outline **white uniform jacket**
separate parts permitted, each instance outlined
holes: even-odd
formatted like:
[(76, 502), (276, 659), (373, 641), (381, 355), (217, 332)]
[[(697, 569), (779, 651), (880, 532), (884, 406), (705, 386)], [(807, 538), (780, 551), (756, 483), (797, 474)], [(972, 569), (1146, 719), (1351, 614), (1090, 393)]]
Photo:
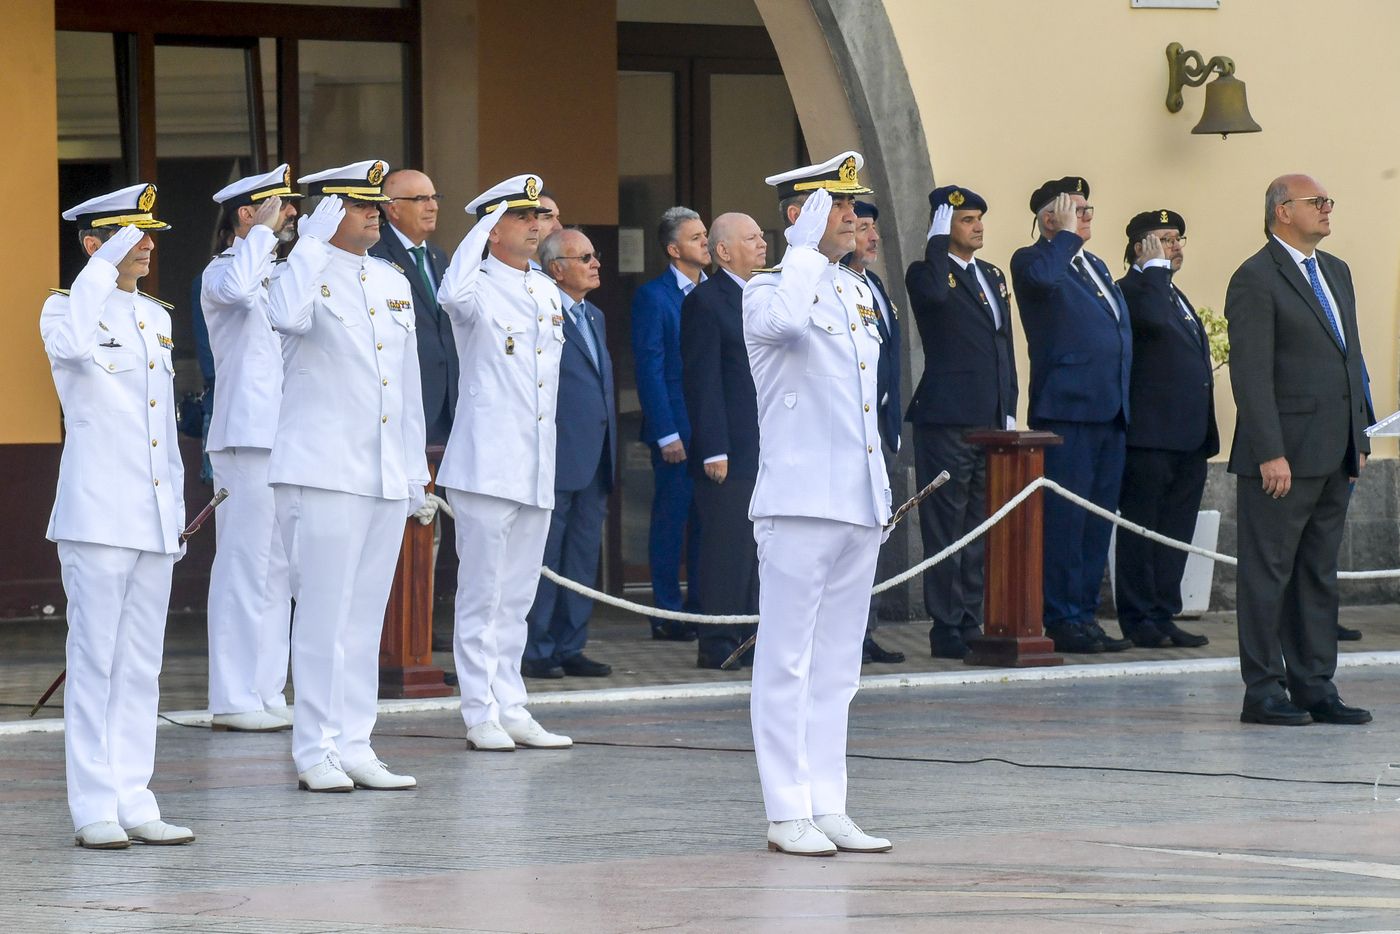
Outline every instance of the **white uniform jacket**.
[(458, 247), (437, 294), (450, 319), (460, 362), (460, 387), (454, 422), (436, 482), (443, 487), (499, 498), (545, 509), (553, 509), (556, 439), (555, 416), (560, 361), (565, 338), (558, 289), (553, 281), (537, 270), (518, 271), (492, 256), (481, 258), (487, 232), (479, 222)]
[(282, 337), (283, 397), (269, 465), (269, 484), (289, 484), (387, 499), (420, 501), (429, 478), (414, 316), (409, 282), (393, 265), (371, 256), (351, 254), (313, 238), (302, 238), (270, 286), (269, 318)]
[(280, 340), (268, 317), (268, 293), (273, 275), (276, 235), (260, 223), (209, 263), (202, 276), (201, 303), (215, 365), (217, 385), (214, 409), (206, 443), (208, 453), (235, 447), (271, 449), (275, 437), (282, 394), (283, 365)]
[(788, 249), (781, 270), (754, 275), (743, 292), (744, 334), (757, 394), (760, 434), (759, 468), (749, 517), (806, 516), (870, 526), (884, 525), (891, 516), (889, 487), (878, 429), (877, 372), (880, 346), (873, 293), (864, 279), (843, 266), (832, 264), (814, 248)]
[(64, 416), (65, 434), (55, 502), (46, 534), (49, 540), (93, 543), (165, 554), (181, 554), (179, 534), (184, 524), (183, 477), (174, 410), (171, 322), (166, 306), (140, 293), (117, 290), (117, 267), (93, 257), (75, 279), (70, 293), (50, 295), (41, 312), (40, 330)]

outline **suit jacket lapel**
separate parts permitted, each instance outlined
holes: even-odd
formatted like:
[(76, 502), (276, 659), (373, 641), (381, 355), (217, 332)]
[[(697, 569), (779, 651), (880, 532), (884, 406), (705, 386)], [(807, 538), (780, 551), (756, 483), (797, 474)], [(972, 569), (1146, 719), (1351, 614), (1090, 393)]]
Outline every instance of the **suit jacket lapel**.
[(960, 286), (967, 290), (967, 294), (972, 303), (979, 310), (981, 320), (992, 330), (996, 331), (996, 323), (992, 316), (990, 307), (978, 298), (982, 290), (972, 269), (963, 267), (958, 263), (950, 261), (950, 270)]
[[(1203, 324), (1195, 313), (1194, 307), (1183, 291), (1173, 284), (1169, 286), (1174, 299), (1183, 312), (1181, 326), (1188, 332), (1193, 344), (1199, 348), (1209, 366), (1212, 364), (1208, 342)], [(1185, 319), (1185, 308), (1191, 309), (1191, 322)]]
[[(596, 363), (591, 359), (588, 349), (588, 343), (580, 332), (579, 327), (575, 324), (572, 305), (565, 305), (563, 313), (564, 321), (563, 325), (566, 341), (577, 341), (579, 352), (586, 362), (590, 363), (601, 376), (601, 358)], [(597, 346), (597, 340), (596, 331), (593, 332), (594, 339), (593, 344)], [(586, 316), (588, 306), (585, 301), (583, 312)]]
[(393, 261), (402, 268), (405, 276), (408, 280), (417, 306), (427, 310), (434, 319), (441, 313), (435, 295), (428, 294), (427, 285), (419, 271), (413, 255), (406, 249), (393, 231), (387, 229), (384, 233), (384, 241)]
[[(1338, 343), (1319, 301), (1303, 271), (1288, 252), (1271, 235), (1268, 243), (1268, 247), (1284, 278), (1306, 303), (1313, 313), (1321, 328), (1339, 352), (1345, 354), (1344, 350)], [(1338, 309), (1333, 309), (1335, 315)]]

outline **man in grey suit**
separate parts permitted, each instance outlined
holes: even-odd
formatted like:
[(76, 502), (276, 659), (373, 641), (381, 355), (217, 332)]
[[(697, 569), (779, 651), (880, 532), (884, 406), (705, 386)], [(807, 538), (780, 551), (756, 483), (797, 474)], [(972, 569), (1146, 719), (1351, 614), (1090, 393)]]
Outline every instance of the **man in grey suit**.
[(1266, 245), (1239, 267), (1229, 282), (1225, 305), (1231, 348), (1231, 379), (1238, 417), (1228, 469), (1237, 476), (1239, 558), (1237, 604), (1241, 673), (1246, 687), (1241, 722), (1298, 726), (1313, 722), (1360, 724), (1372, 720), (1369, 711), (1343, 704), (1332, 681), (1337, 659), (1337, 568), (1350, 482), (1360, 474), (1370, 447), (1363, 429), (1374, 419), (1365, 395), (1353, 284), (1346, 263), (1315, 248), (1329, 233), (1333, 202), (1322, 185), (1306, 175), (1284, 175), (1266, 190)]

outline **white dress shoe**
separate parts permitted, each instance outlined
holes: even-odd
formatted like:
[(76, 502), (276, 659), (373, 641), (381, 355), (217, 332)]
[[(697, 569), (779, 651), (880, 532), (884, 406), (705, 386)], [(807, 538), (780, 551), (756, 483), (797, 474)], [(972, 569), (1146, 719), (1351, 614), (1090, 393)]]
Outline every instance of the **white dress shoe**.
[(516, 745), (510, 734), (497, 722), (493, 720), (488, 720), (468, 728), (467, 733), (467, 742), (468, 748), (484, 751), (515, 751)]
[(771, 822), (768, 831), (768, 850), (794, 855), (822, 857), (836, 855), (837, 847), (808, 819), (791, 820)]
[(357, 788), (372, 790), (410, 790), (416, 788), (416, 779), (411, 776), (395, 774), (381, 760), (373, 759), (363, 765), (345, 770), (345, 774), (352, 780)]
[(332, 754), (327, 754), (325, 758), (310, 769), (298, 774), (298, 789), (314, 792), (349, 792), (354, 790), (355, 784), (341, 768), (338, 759)]
[(517, 724), (504, 724), (504, 730), (517, 746), (528, 748), (568, 748), (572, 746), (572, 739), (567, 736), (550, 733), (531, 717), (530, 719)]
[(289, 721), (263, 710), (229, 714), (217, 714), (212, 717), (212, 731), (261, 732), (272, 732), (290, 729), (291, 725)]
[(126, 832), (132, 841), (150, 845), (178, 845), (195, 841), (195, 835), (190, 829), (171, 824), (157, 818), (132, 828), (127, 828)]
[(291, 708), (286, 705), (280, 705), (276, 706), (269, 706), (264, 708), (265, 712), (284, 721), (290, 727), (293, 722), (293, 714)]
[(84, 826), (75, 832), (75, 845), (85, 848), (96, 849), (116, 849), (129, 847), (131, 842), (127, 834), (117, 821), (98, 821)]
[(840, 851), (869, 853), (890, 851), (893, 847), (890, 840), (867, 834), (845, 813), (814, 816), (813, 823)]

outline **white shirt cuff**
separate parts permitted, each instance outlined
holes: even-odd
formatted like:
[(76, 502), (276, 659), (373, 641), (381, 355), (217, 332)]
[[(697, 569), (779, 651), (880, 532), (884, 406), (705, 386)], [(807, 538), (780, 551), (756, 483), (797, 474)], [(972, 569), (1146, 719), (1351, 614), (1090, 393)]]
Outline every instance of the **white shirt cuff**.
[(703, 464), (707, 465), (713, 463), (721, 461), (727, 461), (727, 454), (720, 454), (704, 458)]
[(657, 440), (658, 447), (664, 447), (672, 443), (680, 440), (680, 435), (677, 433), (672, 433)]

